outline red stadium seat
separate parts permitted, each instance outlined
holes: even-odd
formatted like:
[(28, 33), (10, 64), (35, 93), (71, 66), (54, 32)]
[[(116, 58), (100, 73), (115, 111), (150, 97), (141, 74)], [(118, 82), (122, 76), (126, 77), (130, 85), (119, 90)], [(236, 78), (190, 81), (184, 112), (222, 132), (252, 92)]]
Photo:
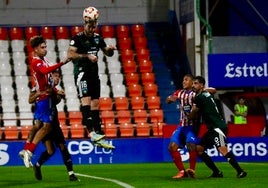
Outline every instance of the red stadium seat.
[(156, 84), (152, 83), (147, 83), (149, 84), (145, 84), (144, 87), (144, 93), (146, 97), (151, 96), (157, 96), (158, 94), (158, 86)]
[(31, 38), (32, 37), (38, 35), (39, 35), (39, 31), (38, 31), (37, 27), (28, 26), (30, 27), (26, 27), (24, 31), (25, 32), (25, 36), (26, 40), (30, 40)]
[(117, 38), (119, 38), (130, 37), (130, 33), (129, 26), (125, 25), (117, 25), (116, 30), (117, 34)]
[(133, 113), (134, 122), (136, 123), (147, 122), (147, 117), (148, 119), (147, 115), (147, 111), (143, 109), (136, 109), (138, 110), (134, 110)]
[(144, 37), (135, 37), (137, 38), (133, 38), (134, 47), (136, 50), (141, 49), (147, 49), (147, 39)]
[(69, 39), (69, 32), (68, 27), (61, 26), (57, 26), (59, 27), (56, 27), (56, 39)]
[(136, 59), (137, 61), (148, 60), (150, 59), (150, 53), (148, 49), (146, 48), (139, 48), (141, 49), (137, 49), (136, 52)]
[(148, 72), (144, 73), (141, 73), (141, 80), (143, 85), (150, 83), (155, 83), (155, 76), (153, 72)]
[(54, 39), (54, 31), (53, 27), (48, 26), (45, 26), (41, 27), (41, 35), (46, 39)]
[(129, 84), (131, 85), (127, 86), (128, 92), (129, 97), (142, 96), (142, 86), (139, 84)]
[(119, 124), (126, 123), (131, 123), (131, 114), (129, 110), (118, 110), (117, 113), (117, 117), (116, 115), (117, 119), (117, 123)]
[(146, 99), (147, 108), (150, 109), (160, 109), (160, 97), (158, 96), (148, 96)]
[(153, 109), (152, 110), (151, 109), (149, 113), (150, 121), (153, 123), (162, 123), (164, 120), (164, 114), (162, 109)]
[(146, 136), (146, 137), (150, 136), (150, 132), (151, 128), (150, 124), (145, 122), (139, 122), (141, 123), (137, 123), (136, 126), (137, 135), (138, 137), (142, 136)]
[(122, 62), (129, 60), (134, 60), (134, 51), (130, 49), (124, 49), (120, 51), (121, 57), (120, 57)]
[(138, 66), (139, 72), (143, 73), (144, 72), (152, 72), (153, 68), (152, 62), (149, 60), (144, 59), (140, 61), (138, 61)]
[(133, 60), (124, 60), (122, 63), (123, 70), (125, 74), (130, 73), (135, 73), (137, 70), (137, 65), (135, 61)]
[(105, 111), (101, 111), (100, 114), (102, 121), (103, 124), (114, 123), (115, 123), (115, 116), (114, 111), (110, 110), (103, 110)]
[(71, 29), (71, 35), (72, 37), (76, 35), (78, 33), (83, 31), (84, 29), (84, 27), (82, 26), (73, 26)]
[(23, 34), (23, 29), (19, 27), (14, 27), (10, 28), (10, 33), (9, 31), (10, 35), (10, 39), (13, 40), (23, 40), (24, 39)]
[(17, 140), (19, 135), (19, 131), (17, 126), (7, 126), (4, 128), (5, 140)]
[(99, 100), (99, 109), (102, 110), (112, 110), (113, 106), (113, 103), (112, 98), (108, 97), (100, 97)]
[(101, 28), (101, 33), (103, 38), (114, 38), (115, 36), (115, 31), (114, 26), (110, 25), (103, 25)]
[(72, 140), (74, 138), (84, 138), (85, 136), (86, 135), (87, 135), (86, 129), (83, 125), (79, 124), (71, 124), (70, 126), (71, 136)]
[(128, 86), (132, 84), (139, 84), (139, 74), (134, 72), (129, 72), (125, 74), (126, 85)]
[(134, 135), (134, 125), (131, 123), (124, 122), (126, 123), (122, 123), (119, 125), (120, 131), (120, 136), (123, 137), (133, 137)]
[(145, 30), (144, 25), (140, 24), (133, 24), (132, 26), (131, 24), (131, 29), (132, 37), (135, 37), (133, 38), (137, 37), (141, 37), (145, 36)]
[(117, 124), (111, 123), (107, 123), (105, 124), (104, 125), (104, 132), (106, 137), (113, 137), (111, 138), (117, 137), (119, 129), (119, 126)]
[(130, 49), (132, 49), (132, 39), (128, 37), (122, 37), (124, 38), (119, 38), (118, 41), (119, 50)]
[(3, 27), (0, 27), (0, 40), (8, 40), (8, 32), (7, 28)]
[(115, 106), (116, 110), (125, 110), (129, 109), (129, 104), (128, 97), (116, 97), (115, 100)]
[(144, 97), (140, 96), (133, 96), (135, 97), (131, 97), (131, 109), (134, 110), (140, 109), (144, 109), (145, 105), (145, 101)]

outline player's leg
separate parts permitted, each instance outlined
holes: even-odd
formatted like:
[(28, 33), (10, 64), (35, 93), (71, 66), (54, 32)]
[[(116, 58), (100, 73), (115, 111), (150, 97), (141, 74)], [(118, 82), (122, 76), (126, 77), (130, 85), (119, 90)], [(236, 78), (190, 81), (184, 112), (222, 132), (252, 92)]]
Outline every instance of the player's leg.
[(55, 150), (52, 144), (51, 140), (48, 139), (44, 141), (44, 144), (46, 148), (47, 149), (43, 152), (42, 153), (34, 166), (33, 165), (34, 174), (37, 180), (42, 180), (41, 166), (53, 155)]
[(236, 171), (237, 172), (237, 176), (238, 178), (242, 178), (247, 176), (247, 173), (241, 168), (232, 152), (230, 151), (228, 151), (226, 140), (226, 136), (225, 136), (224, 132), (219, 129), (214, 130), (216, 131), (215, 135), (217, 135), (217, 139), (220, 141), (216, 143), (215, 144), (218, 150), (227, 160)]
[(211, 169), (213, 173), (212, 174), (210, 177), (223, 177), (223, 174), (217, 167), (210, 156), (205, 152), (203, 151), (208, 148), (212, 148), (214, 145), (214, 135), (212, 135), (208, 132), (206, 132), (204, 136), (201, 139), (200, 143), (196, 145), (196, 147), (197, 153), (201, 160), (205, 163), (207, 167)]
[(172, 177), (176, 179), (178, 178), (182, 178), (186, 176), (185, 168), (184, 167), (181, 156), (180, 152), (178, 151), (180, 143), (181, 126), (174, 131), (170, 140), (170, 142), (168, 148), (170, 154), (174, 163), (178, 170), (178, 173)]

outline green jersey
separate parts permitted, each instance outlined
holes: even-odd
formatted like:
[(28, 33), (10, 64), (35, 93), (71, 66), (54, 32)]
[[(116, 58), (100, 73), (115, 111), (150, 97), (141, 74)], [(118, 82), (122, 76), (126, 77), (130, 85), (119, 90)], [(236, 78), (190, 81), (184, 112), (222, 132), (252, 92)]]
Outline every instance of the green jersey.
[[(70, 42), (70, 46), (73, 46), (77, 48), (77, 53), (82, 54), (91, 54), (97, 56), (98, 52), (100, 49), (104, 49), (106, 46), (106, 44), (102, 37), (99, 34), (95, 33), (93, 37), (88, 37), (83, 33), (85, 32), (81, 32), (74, 36)], [(73, 61), (74, 65), (74, 75), (77, 76), (80, 72), (84, 72), (89, 75), (92, 79), (97, 78), (98, 78), (98, 64), (95, 62), (91, 62), (86, 56), (85, 58), (77, 59)]]
[(222, 128), (226, 128), (227, 126), (226, 122), (225, 121), (220, 113), (213, 97), (210, 93), (206, 91), (202, 91), (200, 94), (196, 95), (194, 103), (196, 104), (197, 108), (199, 108), (199, 112), (201, 113), (203, 121), (205, 122), (208, 129)]

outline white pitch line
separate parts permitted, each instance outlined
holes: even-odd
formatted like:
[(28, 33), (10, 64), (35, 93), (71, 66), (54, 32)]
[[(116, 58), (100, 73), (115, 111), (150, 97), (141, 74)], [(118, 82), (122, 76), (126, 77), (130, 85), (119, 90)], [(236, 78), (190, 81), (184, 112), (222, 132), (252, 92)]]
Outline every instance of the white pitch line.
[(100, 177), (88, 175), (85, 174), (75, 173), (75, 175), (80, 176), (87, 177), (89, 178), (101, 180), (108, 181), (112, 182), (121, 186), (125, 188), (134, 188), (134, 187), (126, 183), (113, 179)]

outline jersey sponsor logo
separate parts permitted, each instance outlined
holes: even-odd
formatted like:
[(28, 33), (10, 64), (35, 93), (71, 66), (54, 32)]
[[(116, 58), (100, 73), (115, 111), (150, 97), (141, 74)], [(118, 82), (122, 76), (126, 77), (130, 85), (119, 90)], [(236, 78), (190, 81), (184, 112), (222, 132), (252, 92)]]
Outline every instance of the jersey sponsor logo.
[(71, 40), (70, 43), (71, 46), (75, 44), (75, 41), (73, 40)]

